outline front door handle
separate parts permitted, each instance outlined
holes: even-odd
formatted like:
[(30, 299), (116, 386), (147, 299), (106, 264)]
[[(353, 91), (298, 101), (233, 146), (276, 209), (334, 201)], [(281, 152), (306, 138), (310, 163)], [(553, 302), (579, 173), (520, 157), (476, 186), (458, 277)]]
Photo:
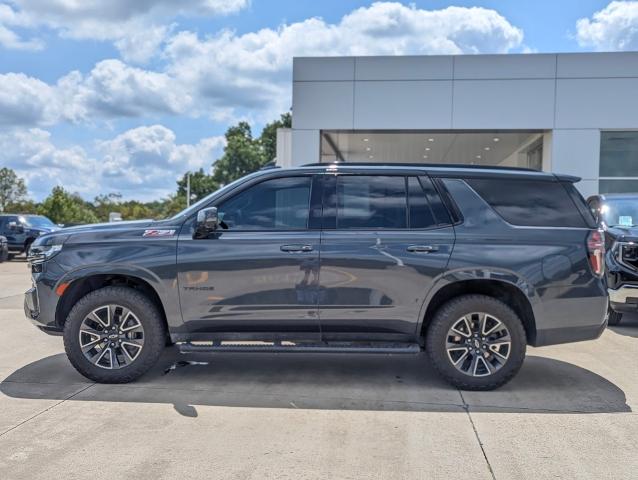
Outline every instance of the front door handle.
[(416, 253), (427, 253), (434, 252), (438, 250), (438, 247), (434, 246), (426, 245), (411, 245), (407, 247), (407, 251), (409, 252)]
[(281, 245), (279, 249), (283, 252), (309, 252), (313, 251), (313, 247), (310, 245), (292, 244), (288, 244), (290, 245)]

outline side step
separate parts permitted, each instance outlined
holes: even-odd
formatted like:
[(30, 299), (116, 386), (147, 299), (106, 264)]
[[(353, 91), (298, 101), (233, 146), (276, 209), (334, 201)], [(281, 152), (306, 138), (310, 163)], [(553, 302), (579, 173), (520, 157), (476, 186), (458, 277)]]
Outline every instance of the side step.
[(177, 344), (180, 353), (248, 352), (253, 353), (257, 352), (296, 353), (353, 353), (374, 354), (378, 353), (385, 354), (391, 353), (398, 354), (416, 354), (422, 351), (418, 343), (367, 342), (305, 342), (283, 341), (279, 342), (257, 341), (233, 341), (197, 342), (186, 342)]

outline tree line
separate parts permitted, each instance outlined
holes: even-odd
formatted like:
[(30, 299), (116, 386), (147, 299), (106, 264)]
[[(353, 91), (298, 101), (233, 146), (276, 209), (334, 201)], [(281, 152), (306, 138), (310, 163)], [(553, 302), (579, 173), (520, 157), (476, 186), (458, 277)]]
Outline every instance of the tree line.
[(191, 200), (196, 201), (238, 178), (257, 170), (275, 159), (276, 153), (276, 132), (278, 128), (291, 128), (291, 113), (284, 113), (279, 119), (267, 124), (258, 137), (253, 137), (250, 125), (243, 121), (229, 128), (225, 133), (226, 143), (222, 156), (212, 164), (212, 170), (210, 174), (201, 169), (194, 172), (186, 172), (177, 182), (176, 192), (163, 199), (147, 202), (132, 200), (123, 200), (121, 194), (117, 192), (104, 193), (95, 197), (93, 201), (86, 201), (79, 194), (67, 191), (63, 186), (56, 186), (42, 202), (35, 202), (28, 197), (26, 183), (9, 167), (0, 168), (0, 212), (44, 215), (59, 224), (71, 224), (107, 222), (111, 212), (119, 212), (124, 220), (164, 218), (174, 215), (186, 207), (187, 183), (190, 174)]

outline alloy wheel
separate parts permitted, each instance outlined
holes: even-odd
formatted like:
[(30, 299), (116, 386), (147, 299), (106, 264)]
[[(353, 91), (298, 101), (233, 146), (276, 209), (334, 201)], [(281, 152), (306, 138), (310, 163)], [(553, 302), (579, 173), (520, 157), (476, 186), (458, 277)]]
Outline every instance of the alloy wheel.
[(492, 375), (502, 368), (508, 360), (511, 349), (511, 338), (510, 333), (504, 323), (494, 316), (486, 313), (474, 312), (463, 316), (454, 323), (447, 333), (446, 349), (449, 360), (456, 369), (464, 374), (474, 377), (480, 377)]
[(129, 309), (121, 305), (109, 304), (97, 308), (90, 312), (82, 321), (79, 332), (79, 342), (82, 353), (92, 364), (105, 369), (118, 369), (128, 366), (138, 358), (144, 346), (145, 335), (143, 326), (135, 314)]

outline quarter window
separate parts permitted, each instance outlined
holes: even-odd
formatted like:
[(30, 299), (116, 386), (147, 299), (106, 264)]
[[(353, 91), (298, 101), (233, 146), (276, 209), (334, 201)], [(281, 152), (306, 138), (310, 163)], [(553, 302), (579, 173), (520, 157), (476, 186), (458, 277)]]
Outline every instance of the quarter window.
[(302, 177), (294, 177), (280, 178), (264, 181), (245, 190), (218, 206), (218, 212), (222, 228), (233, 230), (295, 230), (306, 229), (308, 224), (311, 181), (311, 177), (306, 176)]
[(582, 215), (567, 191), (574, 185), (564, 185), (559, 182), (536, 180), (521, 180), (504, 178), (488, 179), (473, 178), (465, 181), (500, 215), (512, 225), (531, 226), (564, 227), (588, 227)]

